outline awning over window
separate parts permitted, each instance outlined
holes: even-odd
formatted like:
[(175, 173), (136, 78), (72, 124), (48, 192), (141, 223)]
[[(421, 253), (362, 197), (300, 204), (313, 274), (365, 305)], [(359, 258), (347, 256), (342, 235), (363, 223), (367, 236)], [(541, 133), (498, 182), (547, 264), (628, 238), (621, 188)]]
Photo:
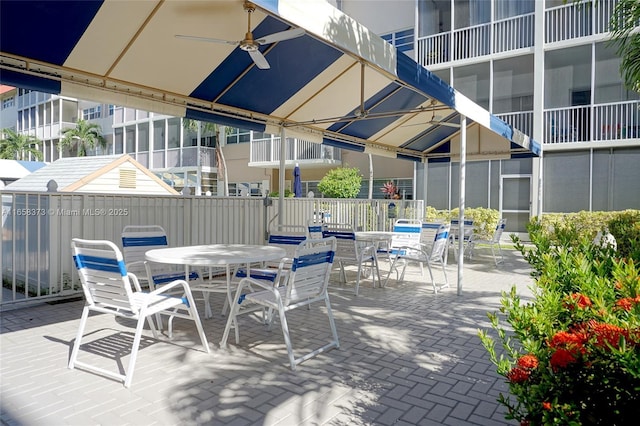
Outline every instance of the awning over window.
[[(287, 135), (339, 147), (380, 155), (419, 161), (455, 161), (459, 152), (460, 114), (469, 118), (466, 155), (470, 159), (539, 155), (541, 145), (460, 94), (442, 80), (348, 16), (323, 1), (277, 0), (256, 0), (254, 12), (241, 0), (203, 1), (1, 1), (0, 8), (1, 83), (19, 87), (119, 105), (276, 134), (284, 128)], [(257, 40), (290, 29), (304, 30), (302, 36), (260, 45), (257, 62), (267, 61), (270, 69), (260, 69), (250, 54), (237, 43), (245, 38), (250, 17), (250, 34)], [(177, 34), (218, 40), (212, 41), (176, 37)]]

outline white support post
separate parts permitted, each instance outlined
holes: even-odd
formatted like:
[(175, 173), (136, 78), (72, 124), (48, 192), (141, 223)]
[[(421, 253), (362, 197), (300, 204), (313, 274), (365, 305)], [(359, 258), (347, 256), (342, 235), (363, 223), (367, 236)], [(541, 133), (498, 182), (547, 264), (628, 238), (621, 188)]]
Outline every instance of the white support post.
[(465, 190), (466, 184), (465, 180), (466, 176), (466, 153), (467, 119), (465, 115), (461, 115), (460, 161), (459, 184), (459, 225), (458, 256), (457, 269), (458, 267), (457, 286), (457, 294), (459, 297), (462, 293), (463, 281), (464, 251), (464, 222), (465, 200)]

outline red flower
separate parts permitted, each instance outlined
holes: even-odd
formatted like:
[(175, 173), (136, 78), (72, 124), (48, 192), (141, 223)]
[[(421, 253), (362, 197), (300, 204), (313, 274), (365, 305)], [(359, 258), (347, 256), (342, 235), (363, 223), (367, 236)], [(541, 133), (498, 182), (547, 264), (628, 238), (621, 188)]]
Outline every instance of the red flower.
[(621, 336), (626, 339), (629, 337), (629, 333), (621, 327), (605, 323), (599, 323), (592, 320), (588, 324), (589, 329), (591, 336), (595, 338), (595, 346), (602, 348), (607, 348), (609, 345), (613, 347), (618, 348)]
[(630, 298), (626, 297), (628, 298), (623, 298), (616, 301), (616, 307), (620, 309), (622, 309), (626, 311), (631, 311), (636, 302), (635, 298)]
[(522, 368), (527, 369), (534, 369), (538, 367), (539, 362), (536, 356), (531, 354), (527, 354), (519, 358), (517, 362), (517, 365)]
[(585, 337), (582, 333), (578, 333), (561, 331), (554, 335), (548, 345), (553, 348), (563, 348), (575, 346), (580, 347), (585, 343)]
[(576, 362), (577, 360), (573, 353), (566, 349), (560, 348), (555, 351), (552, 355), (550, 359), (550, 364), (553, 370), (556, 371), (569, 365)]
[(582, 309), (589, 307), (593, 304), (592, 303), (588, 296), (584, 295), (580, 293), (573, 293), (568, 296), (568, 299), (565, 303), (565, 307), (571, 309), (575, 306)]
[(542, 402), (542, 406), (543, 410), (550, 411), (551, 411), (552, 407), (551, 403), (546, 401), (544, 402)]
[(525, 382), (530, 376), (531, 372), (528, 370), (523, 369), (519, 367), (514, 367), (508, 372), (506, 376), (508, 380), (512, 383), (517, 384)]

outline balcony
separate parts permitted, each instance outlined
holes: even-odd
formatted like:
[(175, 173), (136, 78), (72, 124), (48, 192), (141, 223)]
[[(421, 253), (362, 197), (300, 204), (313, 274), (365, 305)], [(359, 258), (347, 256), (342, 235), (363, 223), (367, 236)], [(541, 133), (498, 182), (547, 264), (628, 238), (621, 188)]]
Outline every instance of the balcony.
[(598, 34), (609, 33), (609, 24), (615, 8), (619, 0), (601, 0), (593, 1), (589, 0), (575, 4), (572, 2), (555, 7), (549, 8), (545, 11), (545, 43), (555, 43)]
[(617, 141), (640, 138), (640, 101), (631, 101), (559, 108), (547, 109), (544, 113), (544, 133), (543, 142), (547, 144), (557, 144), (577, 142), (584, 142)]
[[(418, 53), (417, 62), (426, 67), (447, 62), (461, 60), (532, 47), (534, 43), (534, 14), (530, 13), (496, 21), (492, 23), (488, 23), (427, 36), (418, 39)], [(493, 43), (491, 38), (493, 33)]]
[[(299, 139), (286, 139), (286, 152), (285, 163), (291, 165), (298, 163), (308, 165), (320, 165), (335, 166), (341, 164), (341, 153), (340, 149)], [(280, 137), (272, 136), (266, 138), (252, 139), (250, 143), (250, 160), (248, 165), (252, 167), (274, 168), (280, 165), (281, 150)]]

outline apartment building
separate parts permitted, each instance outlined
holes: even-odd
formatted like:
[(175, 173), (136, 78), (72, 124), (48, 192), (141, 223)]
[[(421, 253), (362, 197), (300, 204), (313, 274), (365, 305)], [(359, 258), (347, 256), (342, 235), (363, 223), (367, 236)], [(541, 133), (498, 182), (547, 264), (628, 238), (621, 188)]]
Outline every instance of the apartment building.
[[(343, 10), (386, 39), (475, 102), (543, 144), (543, 158), (477, 161), (466, 163), (466, 207), (495, 207), (508, 219), (510, 230), (521, 229), (530, 216), (546, 212), (572, 212), (584, 210), (619, 210), (640, 207), (640, 167), (640, 95), (624, 87), (619, 70), (620, 60), (610, 41), (609, 25), (617, 0), (587, 0), (577, 3), (560, 0), (452, 0), (378, 1), (344, 0), (338, 2)], [(426, 200), (426, 204), (438, 208), (456, 207), (458, 198), (458, 163), (429, 163), (416, 165), (417, 194)]]

